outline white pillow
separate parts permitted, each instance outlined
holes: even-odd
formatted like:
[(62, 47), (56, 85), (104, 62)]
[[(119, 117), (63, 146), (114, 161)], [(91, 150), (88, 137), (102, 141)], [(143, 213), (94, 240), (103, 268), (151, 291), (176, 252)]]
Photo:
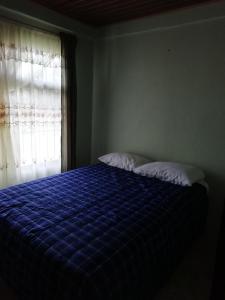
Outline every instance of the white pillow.
[(205, 176), (203, 172), (199, 169), (195, 167), (188, 165), (178, 163), (168, 162), (153, 162), (138, 167), (134, 169), (134, 172), (141, 175), (149, 177), (154, 177), (159, 179), (163, 181), (167, 181), (172, 183), (177, 184), (184, 186), (190, 186), (194, 183), (204, 179)]
[(97, 159), (100, 160), (100, 161), (111, 166), (112, 166), (127, 170), (128, 171), (132, 171), (137, 167), (151, 161), (151, 160), (145, 158), (136, 154), (128, 153), (120, 153), (114, 152), (116, 153), (110, 153), (102, 156)]

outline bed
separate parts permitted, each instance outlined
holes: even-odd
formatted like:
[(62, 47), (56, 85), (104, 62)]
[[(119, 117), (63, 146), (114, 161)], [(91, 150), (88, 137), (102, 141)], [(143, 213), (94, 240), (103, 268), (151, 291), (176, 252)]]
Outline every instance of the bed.
[(150, 300), (164, 283), (195, 239), (203, 232), (207, 213), (207, 196), (206, 189), (197, 183), (190, 187), (184, 187), (153, 178), (149, 178), (101, 163), (95, 165), (79, 168), (62, 174), (7, 188), (0, 191), (0, 275), (16, 292), (19, 299), (40, 300), (50, 299), (81, 300), (107, 300), (146, 299)]

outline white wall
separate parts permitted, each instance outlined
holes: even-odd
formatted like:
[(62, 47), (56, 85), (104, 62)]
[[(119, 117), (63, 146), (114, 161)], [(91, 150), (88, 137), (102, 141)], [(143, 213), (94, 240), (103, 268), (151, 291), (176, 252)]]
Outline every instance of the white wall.
[(218, 4), (192, 8), (152, 17), (109, 26), (101, 30), (101, 35), (95, 44), (92, 140), (92, 161), (94, 162), (98, 156), (111, 151), (128, 151), (140, 153), (158, 160), (168, 160), (179, 161), (199, 166), (205, 171), (210, 187), (210, 201), (208, 225), (205, 240), (205, 250), (209, 252), (209, 268), (213, 268), (213, 260), (225, 195), (225, 83), (225, 2)]

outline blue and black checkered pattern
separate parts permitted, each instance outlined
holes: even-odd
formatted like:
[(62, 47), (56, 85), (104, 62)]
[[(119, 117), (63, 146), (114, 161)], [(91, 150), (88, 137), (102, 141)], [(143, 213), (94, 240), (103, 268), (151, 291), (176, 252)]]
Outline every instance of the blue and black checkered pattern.
[(206, 190), (198, 184), (188, 187), (183, 187), (155, 179), (145, 177), (120, 169), (102, 164), (95, 165), (81, 168), (58, 175), (11, 187), (0, 191), (0, 267), (1, 275), (17, 292), (19, 299), (40, 300), (113, 300), (145, 299), (147, 293), (149, 299), (164, 282), (194, 239), (202, 232), (206, 217), (207, 207)]

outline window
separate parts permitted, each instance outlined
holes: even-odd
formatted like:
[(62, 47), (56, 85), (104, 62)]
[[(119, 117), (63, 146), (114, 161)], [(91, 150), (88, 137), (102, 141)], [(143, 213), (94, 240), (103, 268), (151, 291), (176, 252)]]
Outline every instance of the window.
[(9, 185), (61, 172), (61, 42), (58, 36), (37, 31), (13, 24), (4, 22), (0, 22), (0, 187)]

